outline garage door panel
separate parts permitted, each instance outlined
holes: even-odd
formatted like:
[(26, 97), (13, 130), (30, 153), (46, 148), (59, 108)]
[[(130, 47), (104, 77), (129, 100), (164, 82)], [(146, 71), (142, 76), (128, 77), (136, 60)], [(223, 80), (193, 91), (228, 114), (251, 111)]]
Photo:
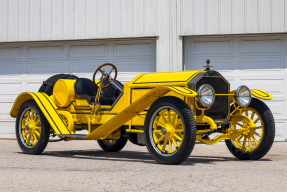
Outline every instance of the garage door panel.
[(0, 66), (0, 78), (16, 78), (14, 77), (22, 74), (22, 63), (17, 63), (3, 62)]
[(27, 63), (27, 75), (48, 74), (60, 73), (64, 73), (64, 62), (44, 61), (46, 62), (39, 62)]
[(282, 38), (270, 38), (266, 37), (256, 38), (252, 37), (254, 38), (240, 38), (240, 53), (249, 55), (250, 54), (259, 54), (259, 55), (268, 53), (269, 54), (275, 53), (278, 54), (282, 53), (285, 51), (284, 48), (284, 39)]
[(22, 84), (20, 83), (0, 83), (0, 96), (5, 95), (17, 95), (21, 93), (22, 91)]
[(285, 111), (285, 101), (283, 100), (274, 100), (270, 101), (264, 101), (264, 103), (266, 103), (271, 110), (276, 119), (284, 118), (285, 114), (286, 114)]
[(240, 58), (239, 66), (240, 70), (240, 73), (244, 74), (253, 75), (253, 74), (260, 75), (261, 73), (263, 74), (272, 75), (276, 74), (277, 75), (279, 74), (284, 75), (285, 59), (284, 57), (271, 57), (273, 58), (267, 57), (257, 57), (255, 58)]
[(105, 63), (109, 62), (106, 60), (103, 60), (99, 61), (81, 61), (69, 62), (70, 72), (71, 73), (78, 73), (76, 74), (83, 73), (90, 73), (92, 74), (97, 68), (98, 67), (104, 63)]
[(118, 69), (118, 71), (123, 72), (135, 72), (134, 67), (137, 69), (136, 73), (141, 72), (146, 72), (155, 71), (155, 61), (153, 60), (122, 60), (120, 61), (115, 61), (113, 62)]
[(275, 123), (276, 130), (275, 133), (275, 137), (277, 141), (285, 141), (287, 136), (286, 129), (286, 122), (282, 121), (278, 121), (278, 119)]
[(14, 136), (15, 138), (15, 122), (13, 121), (7, 121), (4, 120), (0, 121), (0, 128), (1, 126), (0, 133), (1, 137), (9, 137)]
[(22, 54), (21, 49), (22, 51), (22, 47), (18, 45), (19, 46), (15, 45), (1, 45), (0, 48), (0, 60), (21, 60)]
[(285, 85), (284, 79), (241, 79), (241, 82), (246, 85), (251, 89), (259, 89), (267, 92), (273, 95), (274, 96), (284, 96), (285, 94), (285, 88), (284, 83)]
[(214, 55), (222, 55), (223, 52), (225, 55), (229, 55), (234, 54), (234, 41), (231, 39), (224, 39), (226, 38), (219, 39), (217, 38), (213, 39), (211, 38), (207, 40), (206, 38), (202, 39), (199, 39), (193, 40), (189, 43), (187, 43), (187, 54), (203, 55), (211, 54)]
[(37, 82), (28, 82), (26, 85), (26, 91), (31, 92), (37, 92), (42, 84), (44, 80), (45, 80), (47, 79), (43, 79), (43, 81)]
[[(8, 103), (5, 103), (1, 102), (0, 105), (1, 103), (0, 112), (1, 116), (3, 117), (3, 116), (11, 118), (8, 116), (10, 116), (9, 113), (13, 105), (13, 103), (12, 102)], [(1, 114), (6, 114), (4, 115)]]
[(46, 58), (52, 59), (50, 58), (57, 59), (64, 59), (65, 55), (64, 54), (64, 44), (51, 44), (45, 43), (47, 44), (34, 44), (28, 45), (27, 50), (27, 58), (30, 59), (48, 59)]
[(69, 55), (70, 58), (88, 58), (103, 57), (107, 57), (108, 55), (108, 47), (107, 43), (100, 42), (102, 43), (86, 43), (78, 44), (80, 43), (74, 44), (70, 44)]
[[(209, 57), (210, 61), (211, 59), (211, 64), (209, 65), (214, 66), (210, 69), (215, 70), (219, 70), (223, 73), (229, 74), (234, 72), (234, 64), (235, 62), (233, 58), (217, 58)], [(201, 70), (205, 64), (205, 62), (206, 58), (192, 58), (187, 60), (187, 70)]]
[(132, 43), (128, 41), (121, 41), (119, 42), (115, 42), (113, 48), (113, 56), (116, 57), (127, 57), (128, 55), (129, 59), (131, 57), (140, 57), (149, 56), (147, 57), (153, 56), (155, 55), (154, 48), (154, 42), (152, 41), (148, 41), (139, 43)]

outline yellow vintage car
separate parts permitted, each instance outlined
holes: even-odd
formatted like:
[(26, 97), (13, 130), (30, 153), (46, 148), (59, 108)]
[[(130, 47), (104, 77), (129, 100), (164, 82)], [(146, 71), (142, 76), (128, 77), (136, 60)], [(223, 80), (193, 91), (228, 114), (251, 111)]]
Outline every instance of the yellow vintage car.
[(171, 72), (143, 73), (137, 76), (129, 82), (123, 84), (116, 80), (117, 74), (117, 67), (110, 63), (106, 63), (98, 67), (94, 73), (92, 80), (85, 78), (79, 78), (73, 75), (65, 74), (55, 75), (45, 81), (38, 92), (24, 92), (18, 96), (11, 110), (10, 115), (16, 118), (16, 133), (18, 144), (23, 152), (29, 154), (41, 154), (46, 147), (50, 137), (58, 136), (60, 140), (96, 140), (102, 149), (109, 152), (118, 152), (125, 146), (128, 140), (137, 145), (146, 146), (150, 154), (159, 164), (179, 164), (185, 161), (191, 153), (195, 144), (215, 144), (225, 139), (227, 147), (236, 158), (243, 160), (258, 160), (267, 154), (273, 144), (275, 132), (275, 125), (272, 113), (268, 107), (261, 99), (268, 100), (273, 99), (271, 95), (261, 90), (251, 89), (243, 85), (236, 90), (230, 91), (230, 83), (218, 72), (210, 69), (208, 60), (204, 70), (198, 70)]

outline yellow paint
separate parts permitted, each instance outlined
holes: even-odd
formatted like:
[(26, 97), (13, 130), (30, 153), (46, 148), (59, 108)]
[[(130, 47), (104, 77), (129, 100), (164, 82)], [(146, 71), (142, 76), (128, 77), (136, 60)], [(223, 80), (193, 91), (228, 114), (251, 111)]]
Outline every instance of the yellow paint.
[(159, 98), (164, 95), (170, 91), (171, 91), (169, 88), (165, 87), (159, 87), (153, 89), (146, 94), (135, 102), (123, 110), (111, 119), (105, 123), (100, 126), (95, 130), (89, 134), (87, 136), (88, 139), (103, 139), (108, 135), (121, 126), (137, 115), (146, 108)]
[(18, 96), (10, 112), (11, 117), (16, 117), (19, 110), (23, 103), (28, 100), (33, 99), (34, 99), (37, 104), (50, 124), (56, 134), (71, 134), (71, 132), (65, 124), (60, 117), (57, 112), (57, 108), (58, 109), (48, 96), (44, 93), (34, 92), (24, 92)]
[(217, 130), (217, 126), (214, 121), (214, 120), (209, 117), (204, 115), (199, 115), (201, 116), (195, 116), (195, 120), (197, 124), (201, 124), (206, 123), (210, 126), (210, 129), (202, 130), (197, 130), (197, 134), (207, 133), (208, 132), (212, 131)]
[(177, 83), (183, 82), (187, 82), (196, 74), (203, 70), (194, 70), (192, 71), (184, 71), (172, 72), (167, 72), (151, 73), (141, 74), (134, 78), (131, 82), (133, 84), (147, 84), (166, 83), (172, 83), (176, 82)]
[(71, 113), (67, 111), (59, 110), (57, 110), (57, 111), (61, 118), (64, 122), (68, 128), (71, 132), (72, 133), (74, 134), (76, 130), (76, 127), (74, 125), (75, 122), (73, 117)]
[(66, 107), (71, 104), (71, 102), (75, 101), (75, 97), (74, 86), (76, 80), (72, 79), (59, 79), (55, 84), (53, 90), (53, 94), (56, 104), (60, 107)]
[(144, 73), (137, 76), (130, 82), (129, 87), (132, 88), (151, 88), (163, 86), (178, 86), (187, 87), (187, 83), (200, 72), (203, 70), (191, 70), (193, 71), (188, 71), (170, 72), (150, 73)]
[(253, 89), (249, 90), (251, 91), (251, 94), (255, 97), (266, 100), (270, 100), (274, 97), (272, 95), (268, 93), (261, 90)]

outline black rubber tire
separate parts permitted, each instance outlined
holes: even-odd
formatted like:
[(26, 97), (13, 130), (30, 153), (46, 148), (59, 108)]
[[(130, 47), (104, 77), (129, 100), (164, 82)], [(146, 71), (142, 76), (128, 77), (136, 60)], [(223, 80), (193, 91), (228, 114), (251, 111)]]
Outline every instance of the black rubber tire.
[(50, 96), (53, 94), (53, 88), (56, 82), (60, 79), (78, 79), (78, 77), (74, 75), (70, 74), (58, 74), (53, 76), (52, 76), (45, 81), (43, 83), (39, 89), (38, 92), (42, 92), (45, 93)]
[[(174, 97), (168, 97), (164, 97), (159, 99), (152, 104), (148, 111), (145, 121), (145, 125), (144, 129), (146, 144), (148, 150), (151, 155), (158, 163), (163, 164), (175, 165), (179, 164), (183, 162), (188, 158), (192, 151), (194, 147), (196, 139), (196, 126), (194, 118), (191, 110), (186, 103), (178, 98)], [(164, 154), (157, 151), (150, 138), (150, 129), (153, 129), (150, 126), (150, 122), (153, 121), (152, 117), (156, 110), (161, 107), (165, 107), (165, 106), (174, 108), (181, 118), (182, 122), (185, 126), (184, 134), (182, 142), (179, 148), (175, 153), (168, 155), (168, 156)]]
[[(18, 144), (21, 149), (24, 153), (29, 154), (37, 155), (42, 153), (45, 149), (49, 140), (50, 128), (50, 126), (47, 120), (34, 100), (29, 100), (25, 102), (24, 102), (19, 111), (18, 112), (16, 120), (16, 136)], [(25, 146), (25, 145), (21, 139), (21, 135), (19, 126), (21, 118), (21, 115), (23, 115), (24, 110), (28, 108), (31, 108), (36, 111), (36, 112), (39, 116), (41, 124), (41, 131), (40, 136), (37, 143), (34, 146), (30, 147)]]
[(274, 141), (275, 133), (275, 124), (273, 116), (270, 110), (266, 104), (260, 100), (255, 98), (252, 98), (252, 100), (249, 106), (250, 107), (257, 111), (260, 116), (261, 116), (263, 123), (264, 134), (260, 143), (256, 148), (251, 151), (243, 151), (239, 149), (233, 144), (231, 140), (225, 140), (226, 145), (229, 150), (237, 159), (244, 160), (258, 160), (265, 156), (271, 148)]
[(99, 145), (104, 151), (111, 152), (118, 152), (124, 148), (127, 142), (127, 137), (123, 136), (121, 136), (120, 139), (116, 140), (114, 144), (109, 144), (105, 143), (103, 140), (97, 140), (97, 141)]

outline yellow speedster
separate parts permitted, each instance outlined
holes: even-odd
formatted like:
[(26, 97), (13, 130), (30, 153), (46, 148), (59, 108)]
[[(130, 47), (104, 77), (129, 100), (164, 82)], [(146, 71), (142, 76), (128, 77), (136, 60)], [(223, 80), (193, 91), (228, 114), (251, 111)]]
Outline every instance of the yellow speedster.
[[(172, 72), (150, 73), (142, 73), (129, 82), (123, 84), (116, 80), (117, 74), (117, 69), (113, 64), (107, 63), (98, 67), (93, 76), (93, 80), (77, 77), (73, 75), (63, 74), (55, 75), (45, 81), (38, 92), (24, 92), (18, 96), (11, 110), (10, 115), (16, 118), (16, 134), (18, 143), (23, 152), (29, 154), (42, 154), (51, 136), (57, 136), (62, 140), (97, 140), (101, 148), (106, 151), (113, 152), (120, 151), (126, 144), (128, 140), (137, 145), (146, 145), (151, 155), (158, 163), (167, 164), (180, 164), (188, 158), (195, 144), (214, 144), (224, 139), (227, 147), (236, 158), (244, 160), (256, 160), (262, 158), (270, 149), (274, 141), (275, 127), (273, 116), (266, 104), (259, 99), (272, 100), (271, 95), (263, 91), (241, 86), (236, 90), (230, 91), (230, 84), (219, 72), (211, 70), (208, 62), (205, 70), (199, 70)], [(217, 133), (215, 137), (211, 135)]]

